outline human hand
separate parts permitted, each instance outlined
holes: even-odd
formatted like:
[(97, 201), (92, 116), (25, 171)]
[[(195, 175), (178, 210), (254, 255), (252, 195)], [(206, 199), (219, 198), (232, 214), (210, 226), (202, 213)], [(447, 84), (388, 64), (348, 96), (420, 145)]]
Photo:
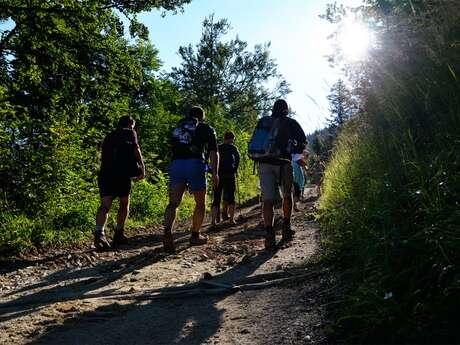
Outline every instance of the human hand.
[(145, 178), (146, 177), (146, 173), (145, 169), (146, 168), (142, 169), (142, 173), (139, 175), (133, 178), (135, 181), (139, 181)]

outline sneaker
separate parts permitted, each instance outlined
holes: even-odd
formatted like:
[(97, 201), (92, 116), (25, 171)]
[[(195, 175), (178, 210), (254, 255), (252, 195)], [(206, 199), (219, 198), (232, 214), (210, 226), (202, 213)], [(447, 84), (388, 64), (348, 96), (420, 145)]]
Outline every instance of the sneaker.
[(175, 253), (175, 248), (173, 236), (171, 231), (165, 231), (163, 239), (163, 244), (165, 252), (170, 253)]
[(265, 245), (265, 249), (270, 250), (276, 249), (276, 236), (273, 227), (266, 227)]
[(237, 225), (237, 222), (234, 220), (230, 220), (229, 219), (228, 224), (232, 226)]
[(284, 222), (282, 230), (282, 240), (284, 241), (288, 241), (292, 240), (295, 233), (294, 229), (293, 231), (289, 222)]
[(105, 251), (110, 250), (111, 247), (110, 244), (106, 238), (104, 234), (94, 234), (94, 245), (96, 249), (96, 250)]
[(192, 235), (190, 239), (190, 244), (191, 246), (207, 244), (208, 238), (207, 236), (203, 234), (199, 234), (195, 235), (193, 232)]
[(124, 235), (123, 231), (115, 231), (114, 236), (112, 240), (112, 247), (118, 247), (116, 246), (124, 245), (128, 243), (128, 238)]

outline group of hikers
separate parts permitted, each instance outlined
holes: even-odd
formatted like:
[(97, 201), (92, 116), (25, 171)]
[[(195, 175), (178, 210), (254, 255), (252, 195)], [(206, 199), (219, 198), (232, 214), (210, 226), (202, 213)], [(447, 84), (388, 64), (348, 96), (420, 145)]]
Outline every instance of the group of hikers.
[[(207, 178), (208, 173), (212, 174), (213, 196), (211, 226), (215, 227), (222, 220), (235, 225), (235, 193), (237, 185), (237, 175), (240, 159), (240, 153), (234, 144), (235, 134), (230, 131), (225, 133), (223, 143), (218, 145), (215, 130), (205, 122), (205, 112), (200, 106), (193, 106), (188, 115), (178, 122), (171, 136), (172, 159), (169, 169), (169, 202), (165, 210), (163, 242), (164, 250), (169, 253), (175, 253), (175, 245), (172, 233), (177, 209), (186, 190), (193, 194), (195, 205), (192, 221), (190, 245), (201, 245), (207, 243), (208, 237), (200, 232), (205, 213)], [(280, 99), (274, 103), (271, 116), (262, 117), (258, 122), (248, 146), (248, 156), (258, 163), (266, 249), (272, 250), (276, 248), (276, 240), (274, 226), (274, 204), (281, 199), (283, 214), (282, 241), (290, 241), (294, 234), (290, 221), (293, 208), (299, 199), (304, 181), (303, 167), (305, 163), (303, 154), (306, 144), (306, 136), (298, 122), (288, 116), (289, 108), (285, 100)], [(106, 136), (102, 146), (101, 168), (98, 175), (98, 183), (101, 201), (96, 217), (96, 226), (94, 234), (94, 246), (100, 250), (106, 250), (126, 243), (127, 239), (124, 232), (124, 225), (128, 215), (132, 179), (139, 180), (145, 178), (145, 167), (134, 127), (136, 122), (129, 116), (122, 116), (119, 120), (117, 129)], [(111, 245), (105, 235), (105, 224), (114, 198), (119, 198), (119, 207), (114, 234)], [(220, 211), (221, 198), (223, 198), (223, 207)]]

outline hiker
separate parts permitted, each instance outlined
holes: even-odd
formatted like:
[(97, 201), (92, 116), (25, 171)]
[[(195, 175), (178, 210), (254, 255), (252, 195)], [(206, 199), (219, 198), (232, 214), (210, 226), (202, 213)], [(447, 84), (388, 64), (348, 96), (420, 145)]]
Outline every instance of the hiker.
[(169, 171), (169, 203), (165, 212), (163, 245), (166, 252), (172, 253), (176, 251), (172, 234), (172, 230), (176, 215), (176, 210), (179, 206), (186, 188), (193, 194), (195, 201), (195, 207), (193, 215), (192, 230), (190, 241), (190, 245), (199, 245), (207, 243), (207, 236), (199, 233), (204, 218), (205, 210), (206, 186), (206, 165), (204, 157), (205, 149), (208, 153), (210, 158), (210, 168), (212, 172), (212, 179), (214, 188), (217, 188), (219, 181), (218, 172), (219, 158), (216, 135), (214, 129), (204, 122), (205, 116), (204, 110), (201, 107), (195, 106), (190, 109), (189, 115), (178, 122), (172, 134), (172, 160)]
[(220, 222), (220, 203), (223, 194), (222, 221), (228, 221), (232, 225), (236, 224), (234, 219), (235, 209), (235, 196), (237, 172), (240, 160), (240, 154), (237, 147), (233, 144), (235, 140), (235, 134), (229, 130), (224, 136), (224, 142), (218, 146), (219, 158), (219, 169), (218, 173), (219, 177), (219, 185), (214, 190), (212, 209), (212, 217), (211, 226), (214, 227)]
[(129, 203), (132, 177), (138, 180), (145, 178), (145, 167), (139, 146), (137, 136), (134, 130), (135, 123), (134, 119), (129, 116), (123, 116), (119, 119), (117, 129), (106, 136), (102, 146), (101, 167), (98, 176), (98, 184), (100, 193), (101, 203), (96, 216), (96, 226), (94, 234), (94, 244), (97, 250), (107, 250), (111, 247), (105, 236), (104, 227), (114, 198), (119, 198), (119, 207), (117, 217), (117, 222), (112, 243), (114, 247), (126, 243), (127, 239), (124, 233), (124, 225), (128, 216), (129, 210)]
[(293, 208), (295, 212), (299, 212), (298, 205), (297, 205), (301, 198), (303, 191), (305, 183), (304, 168), (306, 163), (302, 154), (292, 154), (293, 177), (294, 196), (293, 201)]
[(274, 203), (279, 197), (279, 186), (281, 187), (282, 193), (283, 223), (282, 234), (283, 241), (288, 241), (292, 239), (294, 232), (291, 227), (290, 221), (292, 212), (293, 201), (292, 197), (293, 171), (291, 160), (291, 154), (302, 153), (306, 143), (306, 137), (304, 132), (296, 120), (288, 117), (289, 112), (288, 103), (284, 100), (280, 99), (275, 102), (272, 111), (272, 115), (260, 119), (249, 144), (248, 151), (249, 157), (259, 163), (259, 173), (263, 204), (263, 217), (266, 234), (265, 245), (267, 249), (276, 249), (276, 240), (274, 228)]

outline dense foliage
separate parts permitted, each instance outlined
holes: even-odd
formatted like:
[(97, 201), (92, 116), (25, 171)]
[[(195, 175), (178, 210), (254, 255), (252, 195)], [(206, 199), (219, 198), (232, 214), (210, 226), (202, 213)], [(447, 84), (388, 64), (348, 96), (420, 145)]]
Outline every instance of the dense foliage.
[(154, 166), (154, 158), (162, 154), (160, 143), (164, 136), (158, 133), (164, 131), (164, 120), (176, 118), (172, 114), (179, 96), (169, 82), (156, 79), (153, 74), (160, 68), (156, 51), (145, 38), (145, 31), (132, 17), (130, 22), (131, 39), (127, 37), (120, 16), (121, 11), (127, 15), (154, 5), (169, 9), (188, 1), (136, 2), (136, 6), (131, 2), (92, 1), (88, 2), (62, 1), (58, 3), (37, 1), (2, 1), (1, 20), (9, 20), (11, 27), (2, 28), (0, 66), (1, 81), (0, 88), (1, 105), (0, 110), (0, 187), (2, 196), (0, 222), (0, 252), (21, 250), (31, 246), (64, 240), (77, 239), (90, 233), (98, 201), (94, 175), (98, 171), (100, 145), (103, 137), (113, 126), (118, 117), (130, 113), (147, 129), (149, 124), (158, 123), (157, 127), (142, 138), (142, 145), (149, 149), (147, 156), (150, 169)]
[[(166, 10), (179, 10), (191, 0), (135, 1), (30, 1), (6, 0), (0, 6), (0, 256), (47, 244), (79, 240), (91, 234), (98, 202), (96, 175), (99, 165), (99, 153), (103, 137), (111, 130), (121, 115), (129, 114), (137, 120), (137, 128), (149, 175), (148, 180), (136, 184), (133, 195), (130, 225), (160, 221), (167, 201), (167, 164), (169, 157), (169, 132), (188, 104), (199, 101), (175, 85), (177, 81), (159, 77), (160, 65), (156, 50), (148, 39), (148, 32), (145, 26), (136, 20), (136, 13), (154, 8)], [(218, 100), (211, 105), (204, 102), (210, 122), (216, 126), (220, 135), (227, 129), (237, 130), (238, 141), (244, 154), (248, 134), (229, 114), (228, 106)], [(255, 193), (255, 178), (250, 176), (249, 162), (243, 161), (241, 197), (246, 198)], [(267, 70), (279, 78), (273, 60), (269, 59), (267, 48), (260, 48), (257, 56), (267, 64)], [(264, 77), (258, 77), (251, 87), (263, 90)], [(183, 216), (190, 214), (190, 200), (186, 201), (181, 211)], [(216, 46), (227, 47), (218, 41), (223, 36), (223, 32), (216, 36)], [(253, 56), (240, 48), (238, 55)], [(238, 41), (241, 48), (246, 44)]]
[(347, 287), (341, 296), (341, 302), (336, 314), (339, 330), (355, 343), (459, 343), (457, 313), (460, 301), (460, 210), (459, 206), (460, 182), (459, 168), (460, 156), (460, 45), (460, 3), (456, 1), (435, 0), (417, 1), (395, 1), (373, 0), (359, 10), (362, 16), (376, 32), (377, 42), (368, 61), (358, 65), (359, 74), (348, 66), (363, 111), (348, 121), (340, 135), (331, 161), (326, 170), (323, 196), (321, 200), (321, 221), (326, 234), (329, 257), (343, 270), (342, 281)]

